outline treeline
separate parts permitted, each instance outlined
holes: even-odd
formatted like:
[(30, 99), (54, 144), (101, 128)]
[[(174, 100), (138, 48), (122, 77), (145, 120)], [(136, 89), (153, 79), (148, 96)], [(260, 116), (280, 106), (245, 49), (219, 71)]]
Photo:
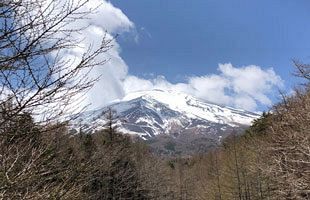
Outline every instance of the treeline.
[(240, 200), (287, 199), (310, 199), (310, 156), (309, 152), (310, 108), (310, 87), (306, 86), (301, 90), (297, 90), (294, 96), (286, 98), (272, 109), (272, 112), (265, 114), (259, 119), (242, 135), (237, 135), (233, 133), (223, 141), (222, 145), (206, 154), (180, 158), (162, 158), (152, 154), (144, 143), (118, 132), (114, 125), (113, 118), (102, 130), (92, 134), (81, 133), (70, 135), (65, 123), (47, 126), (40, 126), (35, 124), (30, 116), (26, 114), (17, 116), (11, 123), (1, 127), (6, 134), (1, 135), (0, 152), (1, 157), (0, 174), (0, 198), (5, 199), (151, 199), (207, 199), (225, 200), (236, 199)]

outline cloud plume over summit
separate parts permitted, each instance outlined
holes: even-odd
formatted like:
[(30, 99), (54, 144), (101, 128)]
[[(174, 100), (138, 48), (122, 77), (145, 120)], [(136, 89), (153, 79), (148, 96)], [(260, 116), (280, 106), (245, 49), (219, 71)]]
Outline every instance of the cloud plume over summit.
[(223, 105), (227, 105), (248, 110), (255, 111), (259, 104), (268, 106), (271, 105), (271, 101), (268, 96), (276, 89), (283, 87), (283, 80), (276, 74), (272, 68), (266, 69), (262, 69), (261, 67), (253, 65), (238, 67), (234, 67), (231, 63), (226, 64), (219, 64), (217, 74), (211, 74), (200, 76), (196, 76), (188, 77), (187, 82), (174, 84), (171, 83), (161, 76), (152, 80), (143, 79), (133, 76), (128, 76), (124, 82), (125, 93), (129, 93), (134, 91), (141, 90), (161, 89), (166, 90), (173, 90), (187, 93), (208, 101)]
[[(87, 94), (85, 104), (91, 104), (90, 109), (99, 107), (104, 105), (115, 99), (120, 99), (128, 93), (136, 91), (157, 89), (181, 91), (195, 96), (202, 99), (219, 104), (226, 105), (253, 111), (257, 109), (259, 105), (263, 105), (267, 106), (271, 105), (270, 94), (283, 85), (283, 81), (275, 72), (272, 68), (266, 69), (256, 65), (240, 66), (236, 67), (229, 63), (218, 65), (218, 72), (215, 74), (207, 74), (199, 76), (189, 76), (185, 82), (173, 84), (161, 76), (151, 79), (146, 79), (131, 75), (127, 65), (120, 55), (121, 49), (120, 45), (114, 39), (113, 46), (103, 57), (110, 60), (104, 65), (96, 68), (91, 72), (90, 76), (94, 77), (101, 76), (99, 81), (95, 85)], [(84, 37), (82, 46), (87, 46), (90, 44), (96, 44), (108, 31), (107, 37), (112, 38), (113, 34), (121, 34), (125, 32), (131, 31), (137, 34), (134, 23), (120, 10), (107, 1), (91, 0), (88, 5), (99, 8), (82, 22), (90, 26), (76, 37)], [(80, 56), (76, 51), (74, 55), (69, 53), (68, 56)]]

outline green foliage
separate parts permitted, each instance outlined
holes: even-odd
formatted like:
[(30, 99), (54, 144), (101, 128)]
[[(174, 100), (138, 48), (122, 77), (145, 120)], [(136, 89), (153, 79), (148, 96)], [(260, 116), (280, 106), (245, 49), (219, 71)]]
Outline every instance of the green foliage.
[(170, 141), (168, 141), (165, 145), (165, 149), (169, 150), (170, 151), (175, 151), (176, 149), (175, 148), (176, 144), (174, 142)]
[(258, 119), (254, 120), (254, 121), (251, 127), (250, 127), (246, 130), (245, 135), (254, 135), (254, 137), (258, 137), (258, 135), (266, 135), (268, 131), (269, 126), (270, 128), (272, 118), (272, 114), (270, 113), (263, 112), (262, 116)]

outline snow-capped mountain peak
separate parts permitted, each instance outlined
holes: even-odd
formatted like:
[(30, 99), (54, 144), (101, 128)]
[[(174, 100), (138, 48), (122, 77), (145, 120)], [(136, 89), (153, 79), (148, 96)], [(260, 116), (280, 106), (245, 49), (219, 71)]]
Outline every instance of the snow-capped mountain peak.
[(127, 95), (122, 99), (114, 102), (107, 107), (102, 108), (95, 111), (85, 113), (78, 121), (92, 129), (99, 127), (105, 122), (103, 113), (109, 108), (115, 110), (119, 118), (118, 126), (120, 131), (131, 134), (136, 134), (144, 139), (148, 139), (160, 134), (174, 135), (183, 134), (200, 134), (207, 135), (211, 137), (223, 137), (228, 131), (238, 127), (249, 126), (253, 120), (260, 116), (256, 114), (238, 109), (218, 105), (204, 101), (187, 94), (173, 91), (155, 90), (141, 91), (131, 93)]
[(121, 101), (122, 102), (130, 101), (134, 99), (141, 98), (147, 100), (150, 104), (155, 102), (159, 102), (165, 105), (171, 109), (182, 113), (191, 118), (199, 118), (218, 123), (227, 123), (231, 125), (237, 124), (250, 125), (253, 119), (257, 118), (257, 114), (249, 112), (239, 109), (217, 105), (213, 103), (206, 102), (187, 94), (181, 92), (158, 90), (151, 90), (147, 91), (142, 91), (131, 93), (124, 97)]

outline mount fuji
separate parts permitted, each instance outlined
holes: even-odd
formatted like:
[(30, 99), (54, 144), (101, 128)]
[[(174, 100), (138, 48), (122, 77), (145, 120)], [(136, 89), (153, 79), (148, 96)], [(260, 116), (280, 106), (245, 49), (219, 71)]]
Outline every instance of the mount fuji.
[(72, 127), (81, 127), (84, 131), (89, 132), (101, 129), (107, 122), (105, 113), (110, 109), (114, 111), (117, 116), (116, 125), (119, 131), (123, 133), (138, 136), (144, 140), (152, 144), (157, 150), (168, 149), (176, 150), (180, 146), (187, 146), (186, 149), (199, 147), (204, 140), (208, 140), (209, 145), (211, 139), (215, 143), (235, 131), (239, 132), (251, 125), (252, 121), (260, 116), (259, 114), (229, 107), (218, 105), (214, 103), (208, 102), (184, 93), (172, 91), (156, 90), (150, 90), (131, 93), (122, 99), (113, 102), (109, 105), (93, 111), (88, 111), (83, 113), (73, 122)]

